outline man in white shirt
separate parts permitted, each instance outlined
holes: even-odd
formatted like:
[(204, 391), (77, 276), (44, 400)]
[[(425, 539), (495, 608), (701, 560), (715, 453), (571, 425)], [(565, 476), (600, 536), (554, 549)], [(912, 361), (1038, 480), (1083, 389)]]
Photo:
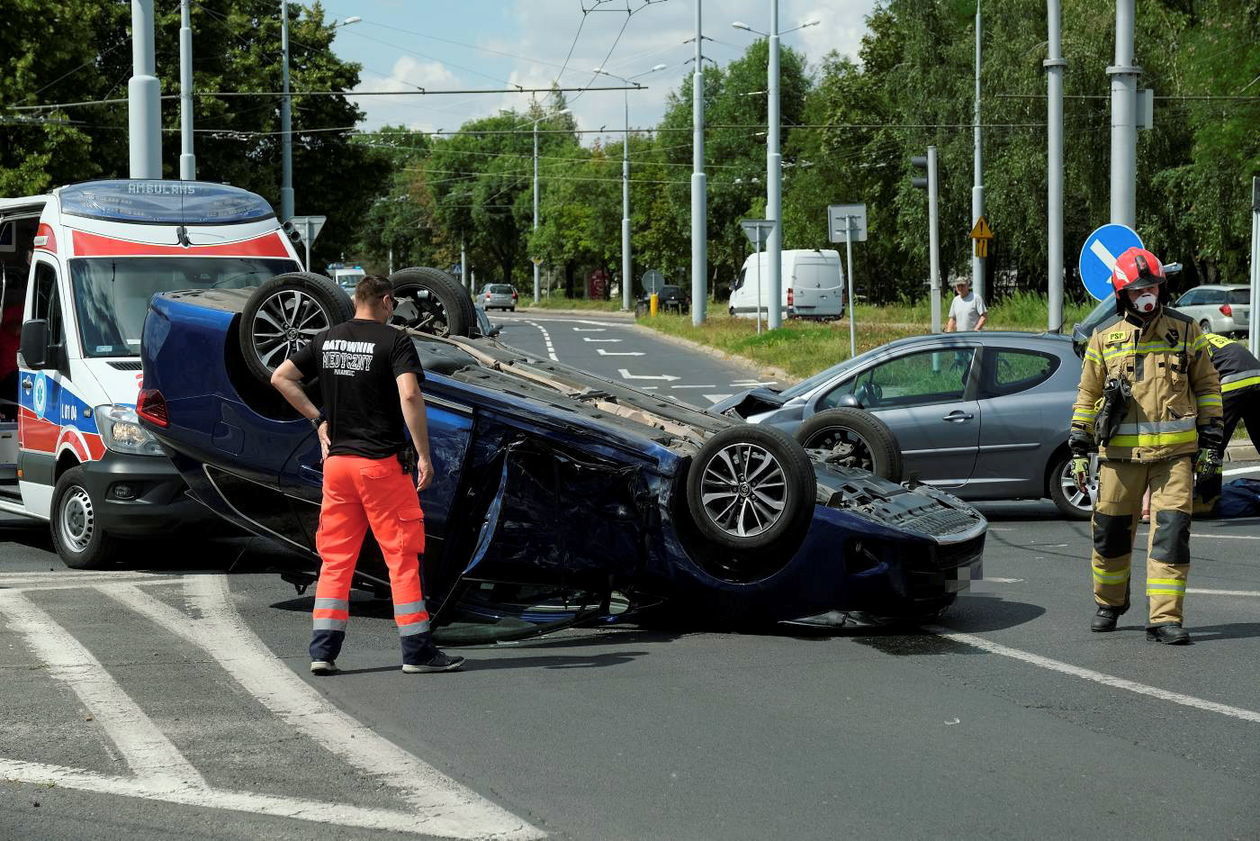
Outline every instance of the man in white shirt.
[(956, 332), (978, 331), (982, 329), (987, 319), (987, 308), (983, 300), (977, 295), (971, 292), (969, 281), (960, 277), (955, 283), (956, 296), (951, 303), (947, 325), (944, 327), (945, 332)]

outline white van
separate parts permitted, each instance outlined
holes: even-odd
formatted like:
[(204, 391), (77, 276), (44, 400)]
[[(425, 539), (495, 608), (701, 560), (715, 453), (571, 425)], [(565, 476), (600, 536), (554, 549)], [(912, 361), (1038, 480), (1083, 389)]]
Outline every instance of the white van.
[(53, 543), (66, 564), (76, 569), (101, 566), (119, 553), (118, 536), (137, 537), (168, 533), (176, 526), (202, 518), (201, 508), (186, 497), (183, 481), (151, 435), (138, 425), (134, 409), (142, 377), (139, 349), (148, 302), (155, 293), (174, 290), (251, 287), (279, 273), (301, 270), (299, 260), (269, 204), (258, 195), (230, 186), (192, 181), (116, 180), (67, 185), (45, 196), (0, 200), (0, 284), (3, 288), (0, 316), (0, 510), (50, 521)]
[[(820, 250), (794, 249), (781, 251), (781, 289), (780, 312), (784, 317), (825, 320), (842, 318), (845, 310), (844, 277), (839, 255), (836, 250)], [(766, 251), (748, 256), (733, 287), (729, 303), (730, 315), (751, 318), (757, 317), (759, 299), (763, 319), (769, 316), (769, 294), (768, 290), (769, 256)], [(760, 262), (760, 282), (757, 276)]]

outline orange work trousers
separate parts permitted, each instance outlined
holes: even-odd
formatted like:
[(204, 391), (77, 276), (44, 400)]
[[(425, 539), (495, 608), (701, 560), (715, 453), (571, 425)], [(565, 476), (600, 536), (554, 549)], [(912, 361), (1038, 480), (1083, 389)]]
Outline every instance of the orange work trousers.
[(324, 461), (323, 494), (316, 544), (322, 563), (317, 585), (313, 618), (314, 635), (311, 650), (312, 659), (333, 660), (339, 652), (349, 617), (349, 596), (353, 574), (368, 527), (378, 542), (389, 571), (395, 620), (402, 642), (404, 662), (420, 661), (430, 643), (430, 623), (422, 593), (418, 559), (425, 547), (423, 515), (414, 481), (394, 456), (379, 460), (349, 455), (331, 455)]

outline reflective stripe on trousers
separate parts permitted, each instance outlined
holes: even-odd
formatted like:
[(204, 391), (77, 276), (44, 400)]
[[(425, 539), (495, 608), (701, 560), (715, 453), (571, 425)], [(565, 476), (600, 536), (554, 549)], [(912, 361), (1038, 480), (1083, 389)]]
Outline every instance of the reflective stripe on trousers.
[(1098, 604), (1119, 607), (1128, 607), (1132, 546), (1146, 488), (1151, 487), (1151, 528), (1148, 547), (1146, 592), (1150, 625), (1182, 621), (1184, 596), (1189, 567), (1189, 536), (1192, 500), (1192, 459), (1184, 456), (1157, 462), (1102, 461), (1099, 465), (1099, 492), (1092, 523), (1094, 546), (1091, 558), (1093, 593)]
[[(377, 460), (354, 456), (330, 456), (324, 463), (323, 498), (316, 544), (322, 561), (313, 614), (312, 659), (336, 659), (348, 619), (349, 595), (352, 579), (364, 537), (370, 527), (389, 569), (392, 597), (395, 604), (395, 622), (403, 639), (404, 663), (416, 644), (428, 645), (429, 618), (421, 590), (419, 559), (425, 544), (423, 517), (414, 483), (395, 457)], [(424, 640), (413, 639), (423, 633)]]

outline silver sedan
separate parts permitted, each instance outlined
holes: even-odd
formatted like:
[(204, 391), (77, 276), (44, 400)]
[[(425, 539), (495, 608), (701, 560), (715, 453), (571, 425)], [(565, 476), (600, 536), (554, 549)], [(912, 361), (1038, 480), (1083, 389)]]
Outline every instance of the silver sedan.
[(839, 364), (781, 392), (761, 388), (733, 396), (713, 407), (715, 411), (774, 426), (796, 436), (806, 447), (830, 450), (838, 461), (897, 479), (918, 480), (968, 500), (1051, 499), (1066, 517), (1088, 518), (1091, 501), (1077, 490), (1070, 474), (1066, 440), (1081, 367), (1068, 335), (1007, 332), (974, 332), (919, 336), (895, 341)]

